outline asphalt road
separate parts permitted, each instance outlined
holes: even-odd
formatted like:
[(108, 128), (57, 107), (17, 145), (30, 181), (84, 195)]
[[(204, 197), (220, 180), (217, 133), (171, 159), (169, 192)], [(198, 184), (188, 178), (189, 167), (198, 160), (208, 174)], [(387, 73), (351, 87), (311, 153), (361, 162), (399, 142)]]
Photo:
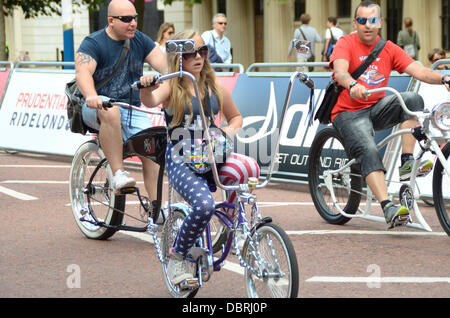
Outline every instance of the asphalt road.
[[(166, 289), (161, 268), (153, 245), (146, 234), (137, 236), (131, 233), (119, 232), (107, 241), (98, 241), (87, 239), (76, 226), (69, 203), (68, 182), (71, 158), (20, 153), (6, 153), (0, 150), (0, 213), (2, 217), (0, 224), (0, 298), (165, 298), (170, 297)], [(441, 228), (433, 208), (423, 206), (422, 213), (434, 232), (429, 232), (408, 228), (400, 228), (388, 231), (385, 224), (355, 218), (344, 226), (335, 226), (326, 223), (316, 212), (309, 195), (302, 186), (273, 182), (270, 186), (257, 192), (262, 216), (269, 216), (288, 233), (294, 245), (299, 265), (300, 275), (299, 298), (449, 298), (450, 291), (450, 239)], [(244, 282), (236, 257), (232, 256), (226, 267), (214, 275), (197, 294), (196, 298), (246, 298)], [(132, 175), (140, 182), (142, 178), (138, 170), (132, 169)]]

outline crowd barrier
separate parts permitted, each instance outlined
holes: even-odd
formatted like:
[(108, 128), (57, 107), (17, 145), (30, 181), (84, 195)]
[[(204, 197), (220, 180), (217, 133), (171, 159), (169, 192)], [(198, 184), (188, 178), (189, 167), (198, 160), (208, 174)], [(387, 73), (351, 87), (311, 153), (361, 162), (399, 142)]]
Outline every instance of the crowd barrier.
[[(64, 93), (65, 84), (74, 77), (74, 69), (63, 69), (71, 63), (47, 63), (25, 62), (11, 68), (6, 83), (6, 91), (2, 91), (3, 101), (0, 110), (0, 148), (23, 151), (72, 156), (80, 144), (93, 137), (71, 133), (67, 121), (67, 99)], [(250, 72), (242, 73), (239, 66), (239, 73), (230, 72), (218, 73), (218, 77), (230, 91), (243, 117), (243, 128), (236, 138), (236, 151), (249, 155), (257, 159), (264, 172), (268, 166), (272, 150), (271, 146), (278, 136), (277, 125), (285, 98), (291, 72)], [(277, 157), (277, 170), (274, 174), (274, 179), (294, 182), (307, 183), (307, 165), (309, 149), (315, 135), (323, 126), (316, 121), (310, 126), (305, 122), (309, 104), (310, 92), (304, 85), (296, 83), (291, 98), (291, 105), (286, 113), (287, 129), (281, 132), (280, 148)], [(424, 85), (415, 86), (424, 98), (428, 108), (444, 99), (443, 86)], [(327, 72), (311, 72), (310, 75), (315, 83), (314, 104), (320, 104), (331, 74)], [(400, 91), (413, 90), (410, 76), (393, 72), (388, 85)], [(376, 139), (380, 140), (390, 132), (376, 133)], [(163, 118), (153, 119), (161, 124), (164, 124)], [(311, 63), (319, 68), (327, 64)], [(292, 72), (301, 63), (294, 63)], [(257, 68), (266, 66), (258, 63)], [(266, 67), (274, 67), (273, 62)]]
[(12, 69), (14, 68), (14, 64), (11, 62), (0, 62), (0, 108), (2, 103), (5, 89), (10, 78), (12, 73)]

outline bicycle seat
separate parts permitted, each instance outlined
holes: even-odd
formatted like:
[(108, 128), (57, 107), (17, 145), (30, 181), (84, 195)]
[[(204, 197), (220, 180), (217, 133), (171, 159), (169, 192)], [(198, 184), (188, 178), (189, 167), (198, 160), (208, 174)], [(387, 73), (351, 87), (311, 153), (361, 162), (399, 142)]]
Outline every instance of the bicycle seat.
[(167, 141), (167, 128), (163, 126), (149, 128), (137, 133), (132, 136), (125, 142), (123, 154), (124, 154), (124, 158), (136, 155), (138, 155), (149, 158), (155, 162), (161, 165), (164, 161), (164, 157), (166, 149)]

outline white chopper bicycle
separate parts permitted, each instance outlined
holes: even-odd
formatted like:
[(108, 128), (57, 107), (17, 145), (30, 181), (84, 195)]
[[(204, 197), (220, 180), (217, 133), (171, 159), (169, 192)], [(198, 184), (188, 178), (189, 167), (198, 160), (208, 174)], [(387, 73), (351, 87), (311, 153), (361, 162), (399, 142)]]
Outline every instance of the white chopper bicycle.
[[(410, 180), (402, 183), (398, 195), (402, 204), (410, 209), (418, 222), (413, 222), (410, 215), (410, 219), (406, 226), (427, 231), (432, 231), (422, 214), (417, 203), (420, 197), (417, 181), (417, 174), (419, 170), (422, 156), (429, 151), (437, 156), (433, 174), (433, 197), (436, 213), (443, 228), (450, 237), (450, 107), (450, 103), (446, 102), (435, 106), (431, 112), (427, 110), (415, 112), (411, 112), (406, 106), (399, 92), (392, 88), (386, 87), (367, 91), (369, 94), (384, 91), (390, 92), (396, 95), (406, 113), (417, 118), (420, 126), (414, 129), (395, 130), (384, 139), (378, 143), (377, 147), (380, 151), (384, 146), (388, 145), (384, 159), (387, 159), (384, 165), (390, 165), (386, 177), (387, 186), (396, 182), (393, 177), (393, 168), (397, 158), (400, 145), (399, 140), (402, 135), (411, 133), (419, 140), (420, 150), (415, 156), (415, 162), (412, 168)], [(363, 187), (363, 181), (355, 159), (349, 159), (343, 146), (342, 140), (335, 129), (328, 126), (317, 134), (312, 144), (309, 155), (308, 179), (311, 195), (315, 206), (322, 218), (329, 223), (341, 225), (346, 223), (353, 218), (360, 218), (385, 223), (385, 219), (371, 214), (371, 207), (375, 199), (373, 194), (367, 186)], [(360, 203), (365, 196), (365, 205)], [(389, 193), (391, 197), (398, 194)], [(442, 150), (439, 144), (443, 145)], [(396, 154), (391, 157), (392, 153)]]

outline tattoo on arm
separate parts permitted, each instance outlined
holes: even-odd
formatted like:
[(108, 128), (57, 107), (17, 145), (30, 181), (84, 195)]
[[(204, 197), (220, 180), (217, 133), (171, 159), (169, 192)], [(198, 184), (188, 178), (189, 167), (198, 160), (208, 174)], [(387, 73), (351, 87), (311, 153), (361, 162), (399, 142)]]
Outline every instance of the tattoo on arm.
[(77, 53), (76, 56), (76, 65), (79, 66), (83, 65), (84, 64), (88, 64), (92, 61), (93, 61), (92, 57), (84, 53)]

